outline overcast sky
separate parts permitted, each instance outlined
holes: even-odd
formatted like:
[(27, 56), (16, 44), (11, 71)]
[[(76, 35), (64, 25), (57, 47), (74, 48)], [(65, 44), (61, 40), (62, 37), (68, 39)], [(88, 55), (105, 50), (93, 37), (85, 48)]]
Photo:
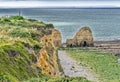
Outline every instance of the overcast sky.
[(120, 0), (0, 0), (0, 8), (15, 8), (24, 7), (28, 8), (33, 7), (41, 7), (39, 8), (44, 7), (120, 7)]

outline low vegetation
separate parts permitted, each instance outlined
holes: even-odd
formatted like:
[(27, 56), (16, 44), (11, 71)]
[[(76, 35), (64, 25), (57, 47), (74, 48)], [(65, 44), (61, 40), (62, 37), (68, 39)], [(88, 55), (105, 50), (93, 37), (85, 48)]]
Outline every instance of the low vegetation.
[(44, 34), (48, 34), (52, 32), (49, 30), (54, 28), (55, 27), (51, 24), (45, 24), (44, 22), (31, 19), (25, 19), (24, 17), (20, 16), (11, 16), (9, 17), (4, 17), (0, 18), (0, 82), (91, 82), (86, 79), (82, 77), (76, 77), (58, 78), (51, 78), (45, 75), (42, 75), (41, 73), (41, 69), (37, 67), (36, 68), (35, 62), (37, 61), (36, 59), (36, 55), (38, 52), (42, 47), (39, 41), (39, 40)]
[(65, 49), (67, 48), (63, 49), (66, 50), (69, 55), (70, 56), (79, 62), (80, 65), (86, 66), (88, 67), (96, 73), (96, 77), (98, 78), (100, 82), (120, 82), (120, 67), (117, 60), (119, 59), (113, 54), (103, 52), (96, 50), (90, 49), (74, 48), (69, 48)]
[[(52, 24), (46, 24), (40, 21), (38, 21), (30, 19), (26, 19), (21, 16), (12, 16), (10, 17), (4, 17), (0, 18), (0, 82), (17, 82), (30, 79), (31, 78), (36, 78), (41, 77), (41, 69), (36, 67), (34, 64), (36, 62), (36, 58), (35, 55), (42, 47), (39, 41), (40, 36), (43, 36), (43, 34), (47, 34), (48, 33), (50, 28), (54, 28)], [(46, 31), (43, 30), (47, 29), (46, 30)]]

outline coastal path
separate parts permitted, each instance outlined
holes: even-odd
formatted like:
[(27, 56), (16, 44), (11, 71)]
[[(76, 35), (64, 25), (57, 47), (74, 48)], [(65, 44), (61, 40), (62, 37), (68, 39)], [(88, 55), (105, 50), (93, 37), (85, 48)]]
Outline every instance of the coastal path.
[(71, 58), (68, 54), (68, 53), (65, 52), (67, 51), (63, 51), (59, 50), (58, 53), (58, 54), (60, 61), (61, 65), (63, 68), (65, 75), (71, 77), (84, 77), (88, 79), (89, 80), (93, 81), (94, 82), (98, 82), (97, 78), (96, 78), (94, 73), (88, 69), (88, 68), (81, 65), (75, 60)]

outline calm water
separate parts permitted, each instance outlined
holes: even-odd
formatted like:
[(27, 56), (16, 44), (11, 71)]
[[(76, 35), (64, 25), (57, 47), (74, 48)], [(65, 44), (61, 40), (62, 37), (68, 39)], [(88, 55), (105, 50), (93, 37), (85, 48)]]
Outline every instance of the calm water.
[(62, 34), (63, 41), (64, 43), (67, 38), (72, 38), (74, 36), (78, 29), (79, 29), (83, 26), (90, 26), (93, 32), (94, 38), (96, 40), (113, 40), (120, 39), (120, 9), (0, 9), (0, 16), (11, 15), (18, 15), (18, 11), (21, 10), (23, 16), (25, 16), (27, 18), (31, 18), (41, 20), (48, 23), (53, 23), (55, 27), (56, 28), (60, 30)]

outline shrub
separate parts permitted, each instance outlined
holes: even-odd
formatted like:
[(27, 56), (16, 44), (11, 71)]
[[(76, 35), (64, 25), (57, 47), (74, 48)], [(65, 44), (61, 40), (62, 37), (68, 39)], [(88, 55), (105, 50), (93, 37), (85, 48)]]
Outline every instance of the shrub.
[(46, 24), (46, 27), (54, 28), (53, 24)]
[(10, 22), (10, 20), (6, 18), (4, 18), (3, 21), (8, 22)]
[(21, 20), (25, 19), (21, 16), (11, 16), (10, 19)]

